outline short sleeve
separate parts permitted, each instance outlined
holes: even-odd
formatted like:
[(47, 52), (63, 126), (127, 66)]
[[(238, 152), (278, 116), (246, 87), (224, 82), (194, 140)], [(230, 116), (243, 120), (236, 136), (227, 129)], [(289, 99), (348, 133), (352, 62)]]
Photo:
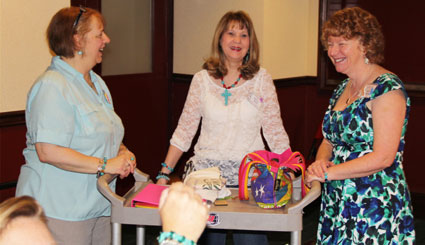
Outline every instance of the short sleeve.
[(71, 141), (74, 129), (75, 115), (73, 108), (67, 100), (66, 83), (62, 77), (57, 74), (51, 74), (51, 76), (47, 75), (43, 77), (34, 84), (28, 95), (26, 118), (29, 137), (31, 138), (32, 143), (43, 142), (68, 147)]

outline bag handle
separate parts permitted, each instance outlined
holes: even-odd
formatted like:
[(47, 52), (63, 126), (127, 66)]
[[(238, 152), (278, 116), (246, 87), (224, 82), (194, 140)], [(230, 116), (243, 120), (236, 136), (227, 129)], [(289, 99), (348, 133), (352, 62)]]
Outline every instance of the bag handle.
[(280, 167), (286, 167), (296, 171), (300, 170), (302, 176), (301, 181), (302, 193), (302, 197), (303, 197), (307, 194), (310, 189), (306, 186), (304, 182), (305, 174), (305, 160), (303, 156), (300, 152), (293, 152), (290, 156), (286, 161), (280, 163)]
[[(249, 194), (247, 186), (248, 186), (248, 177), (250, 168), (255, 164), (267, 164), (267, 161), (260, 155), (263, 151), (258, 151), (256, 152), (248, 153), (243, 159), (240, 166), (239, 171), (239, 199), (242, 200), (249, 200)], [(250, 161), (248, 160), (251, 159)]]

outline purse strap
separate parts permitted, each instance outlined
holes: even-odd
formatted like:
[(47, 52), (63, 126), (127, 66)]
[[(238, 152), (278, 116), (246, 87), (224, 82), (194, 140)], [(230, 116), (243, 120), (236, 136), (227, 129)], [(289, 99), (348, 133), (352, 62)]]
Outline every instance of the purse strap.
[(251, 152), (253, 153), (248, 153), (243, 159), (240, 166), (239, 171), (239, 199), (242, 200), (249, 200), (248, 183), (248, 177), (250, 168), (255, 164), (267, 164), (267, 161), (262, 157), (260, 152)]
[(310, 189), (306, 186), (304, 182), (305, 176), (305, 168), (306, 170), (305, 164), (305, 160), (303, 156), (300, 152), (293, 152), (290, 156), (286, 161), (280, 163), (279, 167), (286, 167), (295, 171), (301, 170), (301, 181), (302, 193), (302, 197), (303, 197), (307, 194)]

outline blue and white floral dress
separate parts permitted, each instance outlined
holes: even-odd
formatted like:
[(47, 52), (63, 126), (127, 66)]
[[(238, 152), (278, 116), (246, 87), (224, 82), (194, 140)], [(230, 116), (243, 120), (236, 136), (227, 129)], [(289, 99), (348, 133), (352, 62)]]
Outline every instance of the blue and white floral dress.
[(374, 88), (370, 95), (359, 98), (342, 111), (333, 111), (334, 106), (350, 79), (344, 80), (339, 87), (335, 90), (324, 118), (323, 125), (323, 135), (333, 145), (332, 162), (339, 164), (361, 157), (373, 151), (373, 144), (374, 136), (372, 114), (366, 103), (390, 91), (400, 89), (405, 94), (406, 102), (406, 113), (398, 150), (392, 166), (366, 177), (330, 181), (324, 184), (317, 240), (317, 244), (413, 244), (415, 239), (414, 222), (412, 211), (410, 195), (403, 170), (402, 158), (405, 142), (404, 140), (410, 107), (410, 100), (401, 81), (396, 75), (387, 73), (378, 77), (373, 84)]

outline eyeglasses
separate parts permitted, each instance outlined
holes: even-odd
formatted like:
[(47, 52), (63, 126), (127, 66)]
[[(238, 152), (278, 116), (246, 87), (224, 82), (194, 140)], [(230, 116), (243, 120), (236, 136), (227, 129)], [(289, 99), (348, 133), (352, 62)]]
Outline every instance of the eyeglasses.
[(78, 24), (79, 21), (83, 13), (85, 13), (87, 11), (84, 7), (80, 6), (80, 11), (76, 18), (76, 19), (73, 24), (73, 29), (75, 29)]

